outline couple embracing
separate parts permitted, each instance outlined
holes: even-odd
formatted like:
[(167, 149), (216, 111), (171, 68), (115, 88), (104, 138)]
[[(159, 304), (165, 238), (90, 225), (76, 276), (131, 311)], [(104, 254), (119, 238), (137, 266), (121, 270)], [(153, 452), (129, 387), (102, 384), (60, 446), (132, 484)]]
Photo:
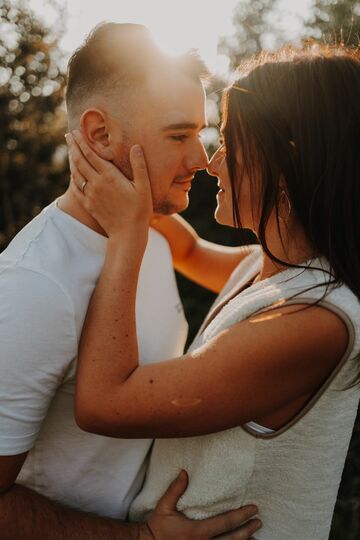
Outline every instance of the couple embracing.
[[(209, 162), (199, 135), (206, 123), (203, 81), (208, 72), (199, 57), (191, 53), (171, 60), (160, 52), (142, 26), (107, 24), (97, 27), (69, 62), (67, 97), (70, 132), (67, 137), (72, 178), (67, 192), (23, 229), (0, 257), (1, 302), (0, 503), (3, 538), (195, 538), (294, 540), (328, 539), (334, 505), (359, 400), (360, 261), (358, 216), (360, 159), (358, 151), (360, 63), (357, 52), (320, 46), (299, 50), (289, 48), (251, 60), (223, 96), (222, 144)], [(257, 234), (259, 245), (230, 249), (203, 241), (176, 213), (186, 208), (193, 175), (205, 167), (218, 181), (216, 220), (225, 225), (250, 228)], [(189, 350), (183, 355), (186, 331), (172, 269), (172, 259), (179, 272), (220, 294)]]

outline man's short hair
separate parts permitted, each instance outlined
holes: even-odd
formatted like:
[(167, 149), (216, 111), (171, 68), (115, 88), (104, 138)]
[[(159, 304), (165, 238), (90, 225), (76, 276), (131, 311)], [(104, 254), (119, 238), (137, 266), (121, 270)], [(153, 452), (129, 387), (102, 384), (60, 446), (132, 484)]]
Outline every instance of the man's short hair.
[(205, 64), (195, 50), (190, 51), (174, 58), (166, 56), (155, 43), (150, 32), (145, 26), (137, 24), (101, 23), (93, 29), (84, 42), (72, 55), (68, 64), (68, 81), (66, 95), (67, 108), (70, 116), (76, 115), (80, 112), (84, 103), (94, 94), (109, 95), (115, 92), (130, 90), (132, 92), (144, 84), (149, 73), (155, 70), (166, 70), (169, 66), (174, 66), (194, 80), (199, 82), (209, 77), (209, 72)]

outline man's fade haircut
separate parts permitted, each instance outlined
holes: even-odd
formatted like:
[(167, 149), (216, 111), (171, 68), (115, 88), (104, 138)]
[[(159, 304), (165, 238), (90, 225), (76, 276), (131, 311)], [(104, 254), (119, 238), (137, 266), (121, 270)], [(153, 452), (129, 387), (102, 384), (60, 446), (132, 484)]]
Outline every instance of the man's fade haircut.
[(163, 70), (173, 65), (193, 80), (200, 83), (206, 80), (210, 74), (208, 69), (196, 50), (193, 49), (181, 55), (174, 57), (167, 56), (156, 44), (149, 30), (143, 25), (127, 23), (125, 24), (104, 22), (98, 25), (92, 30), (83, 43), (72, 55), (68, 64), (68, 80), (66, 94), (66, 102), (69, 116), (78, 116), (88, 97), (95, 94), (108, 95), (124, 91), (133, 91), (145, 83), (147, 77), (152, 71)]

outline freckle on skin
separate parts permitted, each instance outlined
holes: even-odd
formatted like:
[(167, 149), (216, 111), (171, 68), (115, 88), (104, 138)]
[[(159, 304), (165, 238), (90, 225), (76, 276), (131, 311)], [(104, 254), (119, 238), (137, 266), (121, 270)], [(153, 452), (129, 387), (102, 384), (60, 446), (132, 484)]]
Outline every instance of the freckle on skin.
[(116, 340), (116, 336), (112, 336), (112, 340)]
[(152, 379), (150, 379), (149, 382), (151, 384), (155, 381)]

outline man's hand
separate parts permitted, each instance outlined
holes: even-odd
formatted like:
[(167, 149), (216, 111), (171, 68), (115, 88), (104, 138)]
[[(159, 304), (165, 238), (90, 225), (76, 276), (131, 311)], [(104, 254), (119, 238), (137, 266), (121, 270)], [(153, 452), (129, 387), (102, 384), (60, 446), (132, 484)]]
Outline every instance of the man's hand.
[(230, 511), (212, 518), (201, 520), (193, 520), (189, 519), (176, 510), (176, 506), (179, 499), (186, 489), (188, 482), (188, 478), (186, 472), (182, 471), (178, 477), (174, 480), (158, 503), (154, 511), (147, 522), (140, 531), (140, 540), (209, 540), (213, 538), (221, 538), (224, 540), (247, 540), (252, 538), (252, 534), (261, 527), (261, 523), (259, 519), (249, 519), (254, 517), (257, 512), (257, 508), (253, 505), (245, 506), (237, 510)]

